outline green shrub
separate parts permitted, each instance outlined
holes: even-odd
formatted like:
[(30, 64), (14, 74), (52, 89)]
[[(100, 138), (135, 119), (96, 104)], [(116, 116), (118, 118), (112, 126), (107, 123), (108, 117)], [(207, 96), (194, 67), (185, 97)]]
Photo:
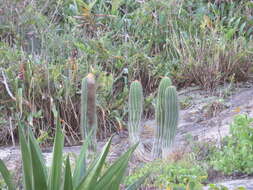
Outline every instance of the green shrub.
[(214, 167), (214, 168), (227, 174), (240, 173), (253, 174), (253, 128), (252, 126), (253, 118), (251, 118), (246, 115), (239, 115), (235, 117), (234, 122), (230, 126), (230, 132), (231, 136), (225, 137), (222, 143), (222, 147), (214, 152), (214, 154), (211, 159), (211, 163)]
[[(129, 81), (139, 79), (143, 85), (143, 94), (149, 96), (157, 88), (160, 76), (172, 76), (173, 84), (182, 86), (195, 83), (207, 89), (214, 88), (219, 84), (232, 78), (236, 81), (247, 79), (250, 70), (252, 57), (252, 1), (248, 0), (231, 2), (223, 1), (189, 0), (171, 0), (168, 4), (167, 0), (131, 1), (64, 1), (52, 0), (45, 4), (44, 0), (22, 2), (20, 1), (0, 0), (0, 67), (4, 69), (9, 87), (13, 95), (17, 98), (17, 88), (23, 88), (23, 113), (19, 115), (19, 109), (15, 101), (10, 98), (3, 84), (0, 82), (0, 103), (3, 107), (1, 112), (4, 123), (0, 125), (0, 144), (11, 142), (10, 133), (6, 127), (10, 115), (14, 127), (19, 120), (29, 120), (37, 132), (36, 136), (41, 136), (40, 131), (47, 132), (51, 138), (54, 134), (52, 111), (52, 102), (60, 111), (60, 116), (66, 126), (69, 144), (77, 144), (80, 138), (78, 131), (79, 121), (79, 96), (75, 93), (79, 90), (81, 78), (89, 72), (99, 73), (97, 78), (110, 78), (112, 88), (103, 87), (98, 89), (98, 134), (103, 137), (125, 125), (127, 113), (124, 104), (127, 98), (127, 94), (116, 81), (124, 67), (129, 69)], [(142, 110), (146, 113), (150, 106)], [(119, 92), (116, 96), (114, 92)]]
[(181, 187), (185, 188), (189, 186), (193, 189), (201, 189), (203, 183), (207, 177), (206, 171), (197, 164), (188, 160), (185, 160), (176, 162), (172, 162), (160, 160), (150, 163), (146, 164), (142, 167), (136, 169), (130, 176), (125, 179), (125, 185), (131, 183), (142, 176), (149, 174), (149, 176), (145, 181), (144, 185), (154, 187), (161, 189)]

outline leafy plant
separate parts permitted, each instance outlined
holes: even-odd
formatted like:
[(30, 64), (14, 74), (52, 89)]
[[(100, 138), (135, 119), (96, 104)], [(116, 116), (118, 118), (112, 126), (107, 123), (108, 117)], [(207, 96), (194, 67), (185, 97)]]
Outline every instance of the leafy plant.
[(239, 115), (235, 117), (233, 122), (230, 126), (230, 132), (231, 136), (224, 138), (222, 143), (222, 147), (216, 151), (214, 153), (211, 159), (211, 163), (214, 167), (214, 168), (227, 174), (240, 173), (253, 174), (253, 130), (252, 126), (253, 118), (251, 118), (246, 115)]
[(157, 161), (150, 163), (144, 165), (138, 168), (129, 176), (125, 180), (125, 184), (131, 183), (135, 180), (142, 176), (149, 174), (148, 178), (145, 181), (144, 186), (155, 187), (153, 188), (162, 189), (171, 188), (176, 189), (180, 187), (183, 189), (187, 189), (188, 186), (191, 189), (202, 189), (202, 183), (206, 180), (207, 176), (207, 172), (196, 163), (192, 162), (188, 160), (183, 160), (176, 162), (171, 162), (163, 160), (157, 160)]
[[(42, 189), (46, 190), (51, 189), (55, 190), (59, 189), (66, 190), (81, 190), (98, 189), (118, 190), (126, 169), (129, 160), (133, 152), (137, 145), (132, 147), (112, 164), (108, 169), (104, 170), (104, 164), (110, 148), (111, 142), (111, 138), (107, 143), (99, 155), (88, 166), (86, 159), (89, 140), (87, 138), (82, 148), (73, 172), (71, 171), (69, 155), (65, 161), (65, 168), (63, 168), (63, 153), (64, 137), (58, 121), (53, 151), (53, 159), (50, 171), (47, 170), (40, 148), (31, 130), (26, 128), (22, 125), (19, 126), (19, 134), (22, 157), (23, 165), (23, 181), (25, 189), (29, 190), (36, 189)], [(10, 173), (7, 169), (2, 160), (0, 160), (0, 171), (6, 184), (10, 190), (14, 190), (15, 186), (12, 180)], [(137, 189), (139, 181), (136, 181), (136, 187), (131, 189)], [(27, 130), (28, 135), (25, 134)], [(63, 180), (63, 183), (60, 181)]]
[(209, 184), (209, 186), (208, 190), (228, 190), (228, 188), (222, 185)]
[[(64, 1), (52, 0), (46, 3), (42, 0), (24, 2), (20, 1), (0, 0), (0, 66), (4, 71), (9, 89), (13, 96), (9, 96), (1, 76), (0, 99), (3, 108), (1, 112), (3, 116), (0, 132), (0, 144), (10, 143), (12, 132), (5, 127), (9, 119), (9, 112), (14, 127), (21, 120), (28, 120), (36, 130), (36, 136), (44, 136), (40, 133), (47, 132), (49, 137), (54, 136), (55, 130), (52, 115), (52, 103), (60, 112), (60, 116), (66, 129), (66, 139), (69, 144), (77, 144), (80, 140), (79, 127), (80, 123), (79, 96), (76, 92), (80, 90), (80, 82), (84, 76), (91, 72), (98, 78), (109, 78), (108, 88), (98, 88), (98, 99), (97, 103), (98, 119), (98, 137), (104, 137), (112, 132), (123, 128), (126, 124), (127, 111), (124, 104), (127, 99), (127, 90), (122, 90), (122, 85), (118, 85), (117, 79), (124, 68), (129, 68), (129, 82), (138, 79), (144, 84), (142, 93), (146, 96), (153, 95), (159, 84), (160, 76), (172, 76), (174, 86), (187, 86), (194, 83), (208, 90), (215, 88), (221, 83), (228, 81), (233, 76), (235, 82), (247, 79), (252, 68), (252, 0), (230, 2), (226, 1), (186, 0), (182, 1), (172, 0), (169, 3), (165, 0), (134, 1), (136, 0), (88, 1), (79, 0), (71, 1)], [(152, 109), (151, 103), (146, 105), (143, 111), (145, 113)], [(45, 143), (51, 142), (50, 138), (46, 138)], [(41, 113), (40, 116), (35, 117), (36, 113)], [(13, 130), (13, 135), (15, 136), (17, 130)], [(127, 82), (124, 89), (128, 89)]]

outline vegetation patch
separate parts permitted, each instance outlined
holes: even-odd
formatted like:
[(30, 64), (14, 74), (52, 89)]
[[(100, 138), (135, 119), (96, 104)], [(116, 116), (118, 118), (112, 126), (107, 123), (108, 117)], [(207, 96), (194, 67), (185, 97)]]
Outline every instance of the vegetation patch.
[(153, 187), (159, 189), (174, 188), (176, 189), (180, 187), (185, 189), (186, 187), (190, 187), (190, 189), (200, 189), (203, 187), (202, 183), (206, 182), (207, 176), (207, 172), (199, 165), (195, 161), (184, 159), (186, 160), (181, 160), (176, 162), (172, 162), (167, 160), (158, 160), (154, 162), (147, 164), (136, 169), (130, 176), (126, 178), (125, 183), (128, 184), (134, 181), (140, 177), (149, 174), (149, 176), (146, 180), (143, 186)]
[(231, 174), (239, 175), (246, 174), (253, 175), (253, 128), (252, 126), (253, 118), (251, 118), (246, 115), (239, 115), (235, 117), (234, 122), (230, 126), (230, 132), (231, 136), (224, 138), (222, 142), (221, 147), (217, 149), (214, 153), (211, 158), (211, 165), (216, 169), (223, 172), (224, 174), (233, 175)]

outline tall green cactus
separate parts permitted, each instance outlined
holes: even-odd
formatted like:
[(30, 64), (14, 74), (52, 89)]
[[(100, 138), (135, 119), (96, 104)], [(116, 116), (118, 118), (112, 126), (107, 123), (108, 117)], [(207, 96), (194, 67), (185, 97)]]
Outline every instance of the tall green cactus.
[(96, 105), (96, 92), (95, 79), (94, 75), (90, 73), (82, 80), (81, 95), (81, 132), (83, 139), (87, 138), (88, 134), (89, 136), (92, 131), (92, 144), (96, 146), (96, 138), (97, 124)]
[(161, 81), (159, 86), (156, 110), (156, 118), (157, 126), (155, 134), (155, 137), (153, 149), (153, 157), (156, 158), (162, 157), (162, 153), (164, 148), (168, 148), (171, 143), (173, 142), (177, 125), (178, 119), (178, 102), (176, 94), (176, 91), (174, 87), (171, 87), (172, 83), (169, 77), (164, 77)]
[(171, 146), (172, 145), (175, 138), (177, 126), (178, 125), (179, 113), (179, 107), (177, 93), (176, 88), (173, 86), (169, 86), (171, 87), (167, 87), (165, 93), (165, 111), (164, 116), (165, 114), (165, 120), (164, 127), (165, 127), (164, 131), (162, 135), (162, 157), (165, 157), (170, 150)]
[(129, 122), (128, 124), (129, 128), (129, 132), (130, 142), (133, 144), (137, 143), (139, 140), (140, 128), (141, 118), (143, 110), (143, 91), (141, 83), (139, 81), (135, 81), (131, 83), (129, 97)]

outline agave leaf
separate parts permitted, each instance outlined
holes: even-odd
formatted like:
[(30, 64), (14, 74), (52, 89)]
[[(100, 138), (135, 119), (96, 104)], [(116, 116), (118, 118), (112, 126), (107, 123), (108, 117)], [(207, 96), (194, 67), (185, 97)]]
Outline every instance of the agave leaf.
[(81, 151), (76, 164), (73, 177), (73, 181), (74, 187), (78, 187), (80, 184), (81, 180), (85, 177), (86, 171), (86, 154), (90, 141), (90, 139), (92, 132), (88, 135), (87, 139), (83, 145), (81, 149)]
[(24, 133), (22, 124), (19, 124), (19, 130), (18, 128), (19, 134), (19, 140), (21, 148), (22, 161), (23, 175), (24, 181), (24, 185), (26, 190), (30, 190), (33, 189), (33, 172), (31, 162), (31, 155), (28, 144), (25, 138), (25, 134)]
[(34, 142), (30, 137), (29, 140), (29, 146), (31, 153), (32, 166), (33, 174), (34, 184), (34, 188), (32, 189), (41, 190), (47, 190), (47, 182), (46, 177), (44, 171), (45, 164), (41, 161), (40, 156), (37, 150), (36, 151), (36, 146)]
[(102, 189), (104, 190), (119, 189), (119, 186), (121, 182), (126, 169), (128, 164), (128, 162), (133, 152), (137, 146), (139, 144), (136, 144), (120, 157), (114, 164), (109, 167), (105, 173), (100, 179), (94, 188), (94, 189), (98, 190)]
[(142, 184), (143, 184), (145, 180), (149, 175), (149, 173), (145, 175), (140, 178), (126, 188), (126, 190), (138, 190)]
[(63, 158), (62, 154), (63, 155), (64, 137), (61, 129), (60, 128), (60, 122), (58, 118), (57, 123), (56, 136), (55, 136), (53, 152), (53, 160), (50, 172), (49, 183), (49, 190), (59, 190), (61, 185), (61, 181), (60, 183), (61, 178), (62, 164)]
[(65, 173), (64, 181), (64, 185), (63, 190), (73, 190), (74, 188), (73, 189), (73, 184), (71, 170), (69, 158), (69, 155), (66, 160)]
[(102, 153), (100, 155), (97, 160), (95, 160), (94, 164), (92, 164), (88, 171), (86, 176), (85, 177), (81, 182), (77, 189), (78, 190), (84, 190), (94, 189), (95, 186), (97, 182), (97, 180), (99, 176), (103, 166), (104, 165), (107, 154), (108, 154), (111, 143), (112, 138), (110, 138), (110, 139), (106, 144), (103, 149)]
[(8, 190), (15, 190), (14, 186), (10, 173), (2, 160), (0, 158), (0, 173), (1, 173), (4, 180), (8, 188)]
[(45, 163), (44, 165), (45, 161), (43, 157), (42, 152), (38, 143), (38, 142), (35, 137), (31, 129), (32, 128), (28, 128), (29, 134), (29, 138), (33, 143), (35, 150), (39, 158), (41, 163), (43, 163), (42, 165), (44, 174), (46, 177), (47, 179), (47, 169)]

